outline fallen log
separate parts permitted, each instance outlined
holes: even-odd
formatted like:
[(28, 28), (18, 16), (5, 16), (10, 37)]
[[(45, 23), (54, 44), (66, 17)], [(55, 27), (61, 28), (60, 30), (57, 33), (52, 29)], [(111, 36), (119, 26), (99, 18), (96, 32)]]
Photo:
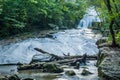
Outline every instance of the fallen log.
[[(59, 60), (63, 59), (61, 60), (66, 59), (72, 59), (76, 58), (80, 58), (84, 57), (80, 55), (72, 56), (65, 56), (61, 57), (54, 54), (51, 54), (43, 50), (38, 48), (34, 48), (35, 50), (41, 52), (41, 53), (50, 55), (56, 58), (58, 58), (58, 60)], [(97, 60), (97, 55), (90, 55), (92, 56), (88, 55), (87, 56), (87, 60)]]
[(35, 50), (40, 52), (44, 54), (47, 54), (53, 57), (51, 59), (50, 61), (59, 60), (63, 59), (63, 58), (58, 56), (54, 54), (49, 53), (43, 50), (38, 48), (34, 48)]

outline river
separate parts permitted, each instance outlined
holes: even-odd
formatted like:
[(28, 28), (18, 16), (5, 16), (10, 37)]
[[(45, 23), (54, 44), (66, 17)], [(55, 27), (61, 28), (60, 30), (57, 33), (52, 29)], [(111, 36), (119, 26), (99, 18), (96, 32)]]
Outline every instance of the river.
[[(95, 44), (98, 39), (99, 39), (100, 35), (98, 34), (94, 34), (92, 30), (87, 28), (88, 27), (86, 26), (90, 26), (93, 20), (92, 21), (89, 19), (93, 19), (95, 17), (90, 17), (92, 13), (93, 14), (96, 16), (96, 15), (94, 11), (91, 11), (93, 12), (83, 18), (80, 22), (80, 24), (78, 25), (78, 29), (73, 29), (61, 31), (53, 34), (50, 34), (50, 37), (40, 38), (31, 38), (15, 43), (11, 43), (7, 45), (0, 45), (0, 64), (12, 64), (20, 62), (20, 63), (24, 63), (29, 64), (32, 59), (33, 56), (37, 54), (40, 55), (41, 53), (34, 50), (34, 48), (39, 48), (47, 52), (60, 56), (64, 56), (63, 54), (77, 55), (82, 55), (86, 53), (88, 55), (96, 55), (99, 51), (96, 44)], [(19, 75), (21, 78), (25, 78), (28, 77), (33, 78), (37, 80), (98, 80), (97, 71), (97, 67), (96, 67), (93, 65), (97, 62), (95, 61), (88, 61), (87, 65), (85, 66), (80, 66), (80, 69), (78, 70), (71, 68), (66, 68), (63, 70), (74, 70), (77, 75), (73, 77), (69, 77), (64, 74), (65, 73), (59, 74), (41, 73), (39, 73), (39, 70), (35, 71), (26, 71), (18, 72), (17, 70), (17, 66), (12, 65), (6, 66), (0, 66), (0, 74), (2, 75), (15, 74), (15, 73)], [(81, 76), (80, 74), (83, 69), (83, 67), (87, 67), (89, 70), (89, 71), (93, 72), (93, 74), (89, 76)], [(84, 23), (81, 23), (82, 20), (83, 21), (84, 19)], [(46, 56), (42, 55), (41, 58)], [(83, 24), (84, 26), (82, 26)], [(86, 27), (84, 27), (85, 25)]]

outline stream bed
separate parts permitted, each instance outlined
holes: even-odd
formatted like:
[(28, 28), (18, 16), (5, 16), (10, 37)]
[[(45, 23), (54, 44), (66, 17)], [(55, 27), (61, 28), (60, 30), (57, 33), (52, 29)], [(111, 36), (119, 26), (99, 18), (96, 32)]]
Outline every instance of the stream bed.
[[(17, 71), (17, 66), (0, 66), (0, 72), (4, 72), (0, 75), (6, 75), (17, 74), (19, 77), (24, 79), (25, 78), (31, 78), (37, 80), (98, 80), (99, 76), (98, 78), (97, 67), (95, 66), (96, 60), (92, 61), (94, 60), (90, 61), (87, 61), (87, 65), (81, 65), (79, 69), (75, 69), (72, 67), (65, 65), (64, 66), (64, 72), (62, 73), (57, 74), (59, 73), (51, 73), (53, 74), (49, 73), (40, 73), (40, 71), (38, 70), (29, 70)], [(82, 72), (84, 68), (85, 70), (85, 68), (89, 71), (93, 73), (94, 74), (92, 74), (85, 76), (81, 75)], [(74, 76), (68, 76), (64, 73), (67, 71), (70, 71), (68, 70), (72, 70), (77, 74)], [(11, 71), (12, 70), (14, 71)]]

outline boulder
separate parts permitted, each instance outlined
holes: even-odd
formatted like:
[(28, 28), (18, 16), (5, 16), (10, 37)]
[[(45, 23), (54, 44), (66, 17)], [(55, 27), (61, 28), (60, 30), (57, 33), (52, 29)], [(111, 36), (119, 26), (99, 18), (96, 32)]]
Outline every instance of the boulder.
[(92, 74), (94, 74), (89, 71), (85, 69), (84, 68), (81, 74), (81, 75), (86, 76)]
[(46, 63), (44, 64), (43, 65), (43, 72), (47, 72), (56, 73), (60, 73), (64, 71), (62, 70), (64, 69), (60, 68), (61, 67), (56, 64), (52, 63)]
[(119, 66), (120, 60), (120, 53), (119, 55), (120, 51), (120, 48), (118, 47), (112, 47), (108, 44), (107, 43), (105, 44), (101, 44), (98, 46), (99, 50), (98, 58), (97, 62), (98, 70), (98, 75), (101, 79), (102, 80), (120, 80), (120, 64)]
[(67, 71), (64, 73), (68, 76), (75, 76), (77, 74), (72, 70), (68, 71)]

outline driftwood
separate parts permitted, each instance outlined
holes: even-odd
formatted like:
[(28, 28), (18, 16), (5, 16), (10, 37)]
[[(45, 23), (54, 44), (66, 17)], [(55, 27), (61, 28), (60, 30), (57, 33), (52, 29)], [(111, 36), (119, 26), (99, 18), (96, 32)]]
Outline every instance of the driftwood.
[(96, 60), (97, 58), (97, 56), (88, 56), (85, 54), (82, 56), (66, 56), (60, 57), (54, 54), (51, 54), (43, 50), (38, 48), (33, 48), (36, 50), (44, 54), (47, 54), (53, 57), (50, 59), (50, 62), (53, 62), (61, 64), (68, 64), (73, 66), (77, 66), (75, 67), (78, 68), (78, 66), (81, 62), (82, 63), (86, 64), (86, 60)]
[[(54, 54), (51, 54), (43, 50), (38, 48), (34, 48), (35, 50), (41, 52), (41, 53), (50, 55), (57, 58), (61, 60), (62, 58), (62, 60), (65, 59), (71, 59), (82, 58), (84, 57), (80, 55), (74, 56), (65, 56), (61, 57)], [(86, 59), (89, 60), (97, 60), (97, 56), (91, 56), (87, 55)]]
[(54, 54), (52, 54), (42, 50), (43, 49), (35, 48), (34, 47), (35, 50), (40, 52), (44, 54), (48, 54), (48, 55), (52, 56), (51, 61), (56, 60), (60, 60), (64, 58), (58, 56)]

